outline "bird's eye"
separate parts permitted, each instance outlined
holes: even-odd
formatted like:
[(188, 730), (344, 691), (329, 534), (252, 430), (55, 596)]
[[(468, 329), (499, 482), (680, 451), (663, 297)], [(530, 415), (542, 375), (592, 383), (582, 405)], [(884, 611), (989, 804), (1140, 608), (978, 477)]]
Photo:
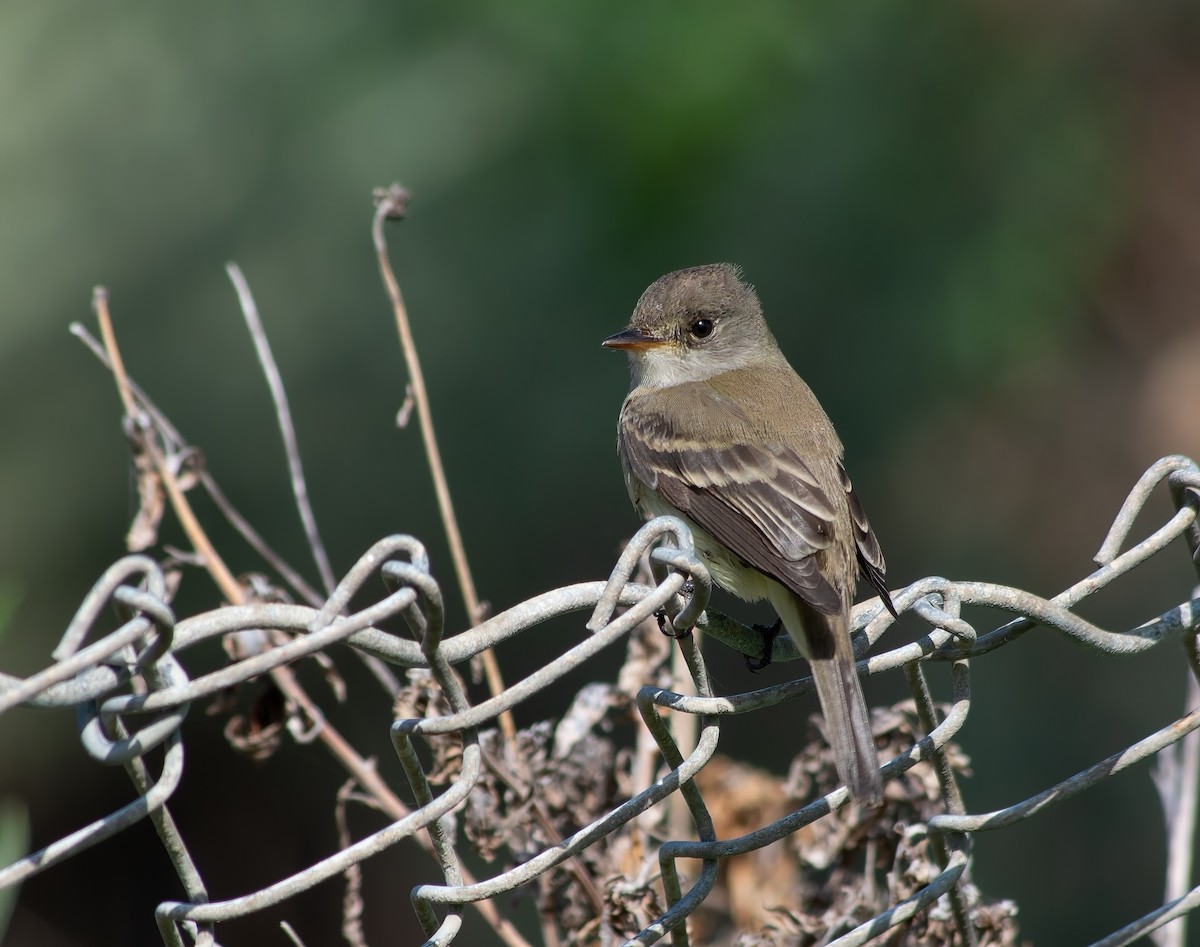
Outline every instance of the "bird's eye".
[(711, 335), (715, 327), (714, 321), (707, 318), (699, 318), (691, 323), (689, 329), (691, 335), (698, 339), (704, 339)]

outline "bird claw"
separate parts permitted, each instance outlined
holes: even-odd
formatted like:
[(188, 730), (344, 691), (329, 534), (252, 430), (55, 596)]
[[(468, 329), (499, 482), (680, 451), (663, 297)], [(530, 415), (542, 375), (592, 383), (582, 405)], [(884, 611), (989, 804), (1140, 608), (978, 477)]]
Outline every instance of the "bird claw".
[(763, 644), (761, 656), (756, 658), (744, 654), (744, 658), (747, 669), (753, 673), (757, 673), (763, 670), (772, 663), (773, 642), (782, 629), (782, 619), (778, 619), (770, 626), (756, 624), (750, 627), (762, 636)]
[(692, 629), (688, 628), (680, 631), (669, 625), (669, 620), (665, 610), (660, 609), (655, 614), (656, 619), (661, 633), (670, 638), (675, 639), (683, 638), (691, 634)]
[[(660, 632), (668, 637), (675, 639), (683, 638), (691, 634), (692, 628), (681, 630), (675, 629), (673, 625), (668, 628), (670, 621), (664, 608), (655, 613)], [(680, 589), (680, 593), (686, 600), (694, 594), (695, 588), (693, 580), (688, 578)]]

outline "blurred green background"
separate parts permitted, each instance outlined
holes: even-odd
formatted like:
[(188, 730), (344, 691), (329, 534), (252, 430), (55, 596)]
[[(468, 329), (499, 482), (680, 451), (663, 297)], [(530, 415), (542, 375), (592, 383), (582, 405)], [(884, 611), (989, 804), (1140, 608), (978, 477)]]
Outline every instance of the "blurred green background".
[[(15, 608), (0, 643), (3, 670), (24, 675), (42, 666), (82, 596), (122, 547), (135, 502), (112, 381), (65, 328), (89, 317), (91, 286), (107, 285), (127, 367), (203, 453), (227, 493), (292, 561), (306, 565), (273, 413), (222, 264), (236, 259), (253, 287), (289, 391), (316, 512), (338, 572), (383, 534), (408, 531), (428, 543), (458, 630), (464, 624), (416, 430), (393, 427), (407, 380), (369, 242), (370, 189), (399, 179), (414, 193), (410, 216), (388, 232), (421, 352), (448, 473), (480, 593), (498, 610), (556, 585), (606, 576), (621, 542), (636, 528), (612, 449), (626, 366), (597, 343), (622, 325), (643, 287), (666, 270), (724, 259), (742, 264), (785, 351), (821, 397), (848, 447), (848, 465), (886, 550), (894, 586), (931, 574), (996, 581), (1051, 595), (1084, 574), (1126, 490), (1158, 455), (1200, 451), (1200, 6), (1187, 2), (838, 4), (430, 3), (87, 5), (54, 1), (0, 6), (0, 612)], [(975, 767), (965, 797), (975, 812), (1010, 804), (1126, 745), (1181, 713), (1185, 670), (1175, 645), (1125, 661), (1096, 657), (1040, 630), (974, 664), (975, 702), (961, 740)], [(1039, 945), (1090, 941), (1160, 902), (1164, 835), (1147, 765), (1047, 814), (977, 841), (975, 879), (987, 894), (1018, 900), (1024, 935)], [(334, 850), (331, 799), (343, 776), (321, 752), (291, 744), (262, 766), (233, 755), (199, 707), (188, 720), (189, 766), (173, 808), (218, 899), (262, 887)], [(147, 824), (25, 885), (6, 945), (158, 944), (151, 909), (180, 892)], [(127, 801), (128, 780), (83, 758), (70, 713), (18, 712), (0, 720), (0, 793), (27, 800), (37, 846)], [(1183, 600), (1196, 576), (1175, 549), (1083, 610), (1110, 629), (1140, 622)], [(434, 867), (406, 848), (367, 865), (367, 934), (376, 943), (418, 934), (402, 893)], [(274, 924), (287, 917), (310, 945), (335, 942), (341, 887), (331, 883), (262, 917), (221, 928), (223, 944), (285, 943)], [(393, 775), (386, 703), (366, 684), (338, 722)], [(499, 655), (512, 681), (585, 632), (580, 618)], [(752, 723), (727, 731), (723, 751), (778, 769), (789, 755)], [(519, 723), (551, 715), (612, 660), (522, 710)], [(787, 677), (787, 667), (753, 680), (714, 645), (725, 691)], [(215, 607), (217, 595), (199, 574), (186, 581), (179, 613)], [(213, 527), (235, 572), (260, 568), (253, 555)], [(899, 681), (875, 681), (867, 692), (878, 701), (902, 697)], [(922, 627), (908, 619), (882, 643), (895, 646)], [(356, 815), (360, 835), (379, 824)]]

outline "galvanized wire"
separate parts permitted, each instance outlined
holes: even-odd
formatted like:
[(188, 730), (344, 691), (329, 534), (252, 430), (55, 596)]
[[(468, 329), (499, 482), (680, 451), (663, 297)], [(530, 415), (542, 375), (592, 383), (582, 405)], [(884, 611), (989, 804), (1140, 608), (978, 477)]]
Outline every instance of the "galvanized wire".
[[(176, 621), (161, 567), (146, 556), (127, 556), (107, 570), (84, 600), (46, 668), (23, 679), (0, 674), (0, 714), (19, 705), (76, 709), (84, 749), (99, 763), (126, 766), (138, 794), (130, 803), (0, 870), (0, 889), (20, 883), (150, 816), (189, 898), (159, 905), (155, 917), (166, 945), (214, 944), (214, 926), (280, 903), (418, 833), (428, 831), (443, 879), (412, 891), (414, 912), (428, 944), (452, 944), (461, 929), (462, 907), (528, 885), (678, 792), (690, 815), (696, 840), (666, 840), (657, 852), (667, 909), (627, 943), (650, 945), (669, 935), (676, 945), (687, 945), (686, 920), (715, 886), (720, 860), (761, 848), (825, 817), (848, 801), (842, 786), (785, 816), (736, 838), (717, 838), (705, 799), (693, 780), (717, 750), (722, 717), (765, 710), (813, 689), (811, 677), (720, 698), (714, 695), (694, 636), (678, 641), (695, 694), (647, 686), (637, 694), (636, 707), (668, 768), (660, 777), (588, 825), (490, 878), (465, 884), (454, 840), (442, 820), (462, 805), (481, 777), (480, 728), (583, 665), (655, 614), (672, 614), (674, 628), (697, 628), (746, 654), (758, 655), (761, 635), (707, 608), (712, 582), (684, 523), (666, 516), (646, 524), (626, 547), (607, 582), (583, 583), (544, 593), (454, 636), (444, 637), (442, 596), (421, 543), (403, 535), (380, 540), (347, 573), (321, 609), (279, 603), (231, 606)], [(184, 763), (183, 722), (193, 702), (343, 641), (394, 666), (430, 669), (449, 712), (392, 721), (391, 736), (418, 807), (385, 828), (279, 882), (235, 898), (213, 902), (165, 805), (179, 784)], [(930, 627), (922, 638), (878, 654), (866, 653), (895, 620), (876, 599), (855, 607), (853, 621), (859, 673), (871, 675), (904, 669), (925, 734), (882, 767), (887, 780), (926, 760), (934, 765), (946, 811), (907, 831), (930, 845), (941, 870), (922, 889), (831, 942), (843, 946), (862, 944), (947, 898), (964, 943), (975, 943), (961, 884), (971, 863), (973, 835), (1018, 823), (1093, 786), (1200, 728), (1199, 708), (1079, 773), (992, 813), (967, 813), (943, 749), (962, 727), (972, 707), (970, 661), (1016, 640), (1040, 623), (1081, 645), (1115, 655), (1136, 654), (1169, 639), (1185, 641), (1193, 672), (1200, 670), (1195, 641), (1200, 619), (1195, 591), (1151, 621), (1122, 632), (1107, 631), (1079, 617), (1071, 608), (1181, 539), (1200, 570), (1200, 467), (1179, 456), (1164, 458), (1145, 472), (1121, 508), (1098, 554), (1096, 571), (1049, 600), (995, 584), (929, 577), (892, 594), (898, 612), (911, 612)], [(558, 615), (592, 608), (588, 636), (524, 679), (479, 704), (470, 705), (453, 667)], [(185, 651), (214, 637), (249, 632), (279, 632), (281, 642), (192, 680), (185, 671)], [(439, 734), (457, 734), (461, 741), (461, 768), (449, 786), (436, 796), (415, 745)], [(1200, 886), (1099, 941), (1105, 945), (1125, 944), (1200, 904)], [(1177, 512), (1150, 535), (1126, 548), (1134, 521), (1157, 486), (1166, 481)], [(938, 715), (922, 671), (932, 662), (950, 662), (953, 693), (948, 712)], [(692, 750), (682, 752), (662, 711), (698, 716), (701, 730)], [(960, 614), (967, 605), (997, 609), (1014, 617), (982, 634)], [(347, 608), (377, 573), (387, 594), (356, 612)], [(661, 580), (651, 587), (633, 581), (639, 561), (648, 553)], [(771, 657), (778, 662), (798, 657), (788, 636), (777, 636)], [(100, 618), (112, 604), (126, 620), (104, 633)], [(152, 778), (143, 757), (163, 745), (161, 772)], [(379, 627), (397, 616), (410, 628), (411, 639)], [(699, 861), (699, 871), (688, 882), (680, 864)]]

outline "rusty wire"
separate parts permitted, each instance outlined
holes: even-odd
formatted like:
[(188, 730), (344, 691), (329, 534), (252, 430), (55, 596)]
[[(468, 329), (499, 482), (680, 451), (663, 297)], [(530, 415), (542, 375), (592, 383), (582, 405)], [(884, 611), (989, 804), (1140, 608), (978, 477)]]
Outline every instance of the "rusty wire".
[[(709, 609), (711, 581), (683, 522), (665, 516), (649, 523), (630, 541), (607, 582), (582, 583), (544, 593), (454, 636), (444, 637), (442, 596), (421, 543), (407, 536), (388, 537), (367, 551), (320, 608), (285, 604), (232, 605), (180, 620), (174, 619), (161, 566), (146, 556), (129, 556), (112, 565), (87, 595), (45, 669), (24, 679), (0, 674), (0, 714), (20, 705), (77, 710), (84, 748), (97, 762), (126, 766), (138, 794), (130, 803), (0, 870), (0, 890), (50, 868), (147, 817), (152, 818), (189, 900), (160, 904), (155, 917), (166, 945), (215, 944), (214, 926), (286, 900), (417, 833), (428, 832), (443, 878), (411, 892), (416, 919), (429, 944), (450, 944), (460, 931), (462, 907), (529, 884), (677, 793), (687, 808), (697, 840), (666, 840), (657, 852), (667, 909), (627, 943), (649, 945), (669, 935), (678, 947), (688, 943), (685, 921), (713, 889), (721, 859), (762, 848), (830, 814), (849, 800), (844, 786), (738, 838), (718, 838), (695, 777), (716, 751), (723, 716), (762, 711), (812, 690), (811, 677), (722, 698), (713, 695), (703, 658), (692, 635), (678, 639), (696, 694), (646, 686), (637, 694), (637, 710), (669, 769), (642, 790), (568, 837), (491, 878), (465, 883), (454, 841), (441, 820), (464, 802), (481, 774), (479, 729), (585, 663), (660, 611), (673, 615), (676, 628), (694, 626), (746, 654), (756, 654), (762, 640), (755, 632)], [(450, 712), (391, 722), (391, 738), (419, 806), (401, 819), (275, 884), (239, 897), (213, 902), (165, 805), (179, 784), (183, 765), (183, 720), (194, 701), (341, 642), (394, 666), (429, 668)], [(1080, 645), (1115, 655), (1135, 654), (1169, 639), (1183, 641), (1194, 674), (1200, 669), (1194, 638), (1200, 627), (1196, 592), (1137, 628), (1116, 632), (1100, 629), (1072, 612), (1073, 606), (1180, 540), (1200, 568), (1200, 468), (1186, 457), (1166, 457), (1147, 470), (1121, 508), (1096, 558), (1098, 569), (1052, 599), (989, 583), (926, 578), (892, 594), (898, 612), (911, 612), (930, 627), (924, 637), (879, 654), (866, 654), (895, 619), (875, 599), (855, 607), (854, 622), (860, 674), (905, 672), (925, 734), (882, 768), (885, 780), (927, 760), (937, 771), (945, 812), (908, 831), (934, 849), (940, 872), (919, 891), (831, 942), (842, 947), (864, 943), (945, 899), (965, 944), (975, 943), (961, 887), (974, 835), (1026, 820), (1174, 743), (1200, 725), (1200, 708), (1061, 782), (994, 812), (967, 813), (941, 748), (960, 730), (971, 708), (970, 661), (1014, 641), (1038, 623), (1054, 629)], [(591, 608), (587, 636), (525, 679), (471, 706), (451, 668), (554, 617)], [(278, 644), (193, 680), (184, 669), (187, 649), (213, 638), (249, 629), (282, 633)], [(449, 787), (435, 795), (416, 750), (415, 742), (440, 734), (457, 734), (462, 744), (462, 768)], [(1200, 886), (1098, 942), (1123, 945), (1200, 904)], [(1149, 536), (1130, 544), (1129, 531), (1153, 490), (1165, 480), (1177, 511)], [(927, 666), (950, 662), (953, 696), (948, 713), (938, 714), (924, 681)], [(663, 712), (697, 716), (700, 736), (686, 755), (677, 744)], [(964, 605), (987, 606), (1012, 617), (983, 634), (960, 616)], [(378, 574), (387, 593), (360, 611), (347, 612), (348, 604)], [(125, 623), (89, 644), (100, 616), (110, 604), (119, 607)], [(647, 586), (633, 580), (639, 560), (648, 552), (660, 581)], [(773, 646), (775, 661), (796, 658), (790, 639), (780, 635)], [(377, 627), (398, 615), (413, 637), (390, 634)], [(159, 745), (165, 748), (157, 777), (148, 770), (144, 756)]]

